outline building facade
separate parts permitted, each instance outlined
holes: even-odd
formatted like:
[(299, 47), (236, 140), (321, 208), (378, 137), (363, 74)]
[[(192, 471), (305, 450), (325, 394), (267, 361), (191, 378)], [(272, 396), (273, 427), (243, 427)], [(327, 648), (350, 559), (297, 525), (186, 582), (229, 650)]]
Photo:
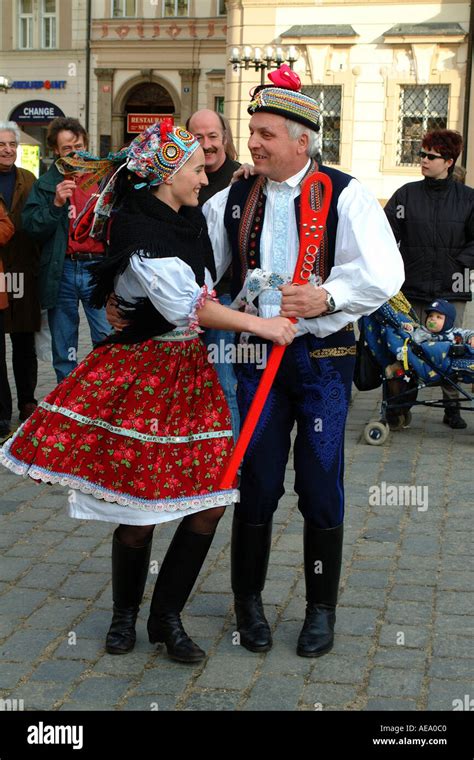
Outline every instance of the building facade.
[(87, 0), (0, 0), (0, 10), (2, 21), (0, 36), (0, 75), (8, 78), (12, 86), (6, 92), (0, 92), (0, 120), (15, 120), (23, 131), (40, 142), (42, 157), (48, 156), (45, 139), (46, 130), (50, 121), (57, 116), (65, 115), (77, 117), (84, 123), (86, 116), (87, 91), (86, 82), (87, 54)]
[(92, 9), (91, 46), (93, 75), (91, 89), (91, 134), (101, 154), (109, 148), (116, 150), (131, 140), (144, 126), (165, 116), (172, 117), (175, 123), (184, 123), (193, 111), (201, 107), (222, 110), (225, 92), (226, 39), (227, 29), (225, 3), (219, 0), (93, 0)]
[[(240, 159), (248, 160), (248, 101), (251, 88), (260, 82), (261, 72), (250, 62), (245, 66), (229, 62), (235, 47), (241, 62), (248, 45), (252, 57), (257, 47), (264, 61), (267, 47), (297, 48), (295, 67), (305, 90), (320, 102), (322, 127), (321, 160), (350, 173), (368, 185), (382, 201), (404, 182), (420, 178), (418, 152), (422, 132), (437, 126), (466, 131), (470, 148), (467, 155), (468, 182), (474, 183), (474, 118), (465, 118), (470, 3), (451, 0), (400, 3), (393, 0), (243, 0), (0, 0), (2, 15), (0, 74), (10, 78), (15, 86), (0, 95), (1, 118), (15, 118), (29, 134), (43, 142), (48, 120), (61, 113), (77, 117), (89, 128), (92, 150), (102, 155), (127, 143), (149, 123), (166, 116), (182, 124), (195, 109), (206, 107), (224, 112), (229, 117)], [(474, 95), (469, 108), (474, 115)]]
[[(254, 0), (228, 0), (228, 55), (235, 46), (242, 51), (245, 46), (294, 45), (300, 54), (294, 66), (302, 81), (304, 89), (321, 103), (322, 139), (321, 153), (324, 161), (352, 174), (371, 187), (381, 200), (387, 199), (403, 182), (420, 178), (418, 152), (422, 133), (436, 127), (463, 130), (470, 3), (445, 1), (436, 3), (422, 0), (403, 4), (389, 0), (365, 2), (350, 0), (274, 0), (270, 2)], [(254, 70), (228, 65), (226, 83), (226, 111), (230, 118), (241, 160), (246, 158), (247, 122), (246, 106), (250, 86), (260, 78)]]

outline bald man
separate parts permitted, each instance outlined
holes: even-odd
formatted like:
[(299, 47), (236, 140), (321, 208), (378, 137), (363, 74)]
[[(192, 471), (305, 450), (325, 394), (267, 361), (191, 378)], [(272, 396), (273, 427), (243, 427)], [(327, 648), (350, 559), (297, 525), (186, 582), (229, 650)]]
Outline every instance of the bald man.
[(231, 160), (226, 153), (227, 136), (224, 122), (218, 113), (208, 109), (197, 110), (188, 120), (186, 126), (198, 139), (204, 151), (206, 164), (205, 169), (209, 182), (207, 186), (201, 188), (199, 199), (201, 205), (216, 193), (224, 189), (229, 185), (234, 171), (240, 166), (238, 162)]

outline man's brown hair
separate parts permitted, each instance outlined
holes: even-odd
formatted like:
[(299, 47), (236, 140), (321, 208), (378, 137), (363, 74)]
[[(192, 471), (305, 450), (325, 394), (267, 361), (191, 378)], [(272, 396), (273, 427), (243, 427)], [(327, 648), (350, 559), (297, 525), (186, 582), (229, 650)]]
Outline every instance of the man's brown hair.
[(57, 117), (49, 124), (46, 138), (48, 147), (54, 150), (57, 146), (57, 138), (60, 131), (70, 131), (77, 137), (83, 136), (86, 148), (88, 147), (88, 136), (86, 131), (77, 118), (69, 117)]

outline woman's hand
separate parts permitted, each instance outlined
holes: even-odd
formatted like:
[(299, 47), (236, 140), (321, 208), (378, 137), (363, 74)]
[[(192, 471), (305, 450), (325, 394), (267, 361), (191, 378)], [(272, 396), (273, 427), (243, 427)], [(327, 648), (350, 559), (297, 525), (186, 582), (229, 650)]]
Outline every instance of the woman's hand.
[(251, 176), (255, 175), (257, 173), (254, 166), (250, 164), (244, 163), (232, 174), (231, 185), (241, 179), (247, 179)]
[(120, 331), (129, 325), (129, 322), (121, 317), (119, 311), (117, 302), (113, 293), (109, 298), (106, 305), (106, 317), (109, 323), (116, 331)]
[(257, 334), (261, 337), (271, 341), (279, 345), (289, 345), (295, 337), (297, 330), (297, 326), (288, 319), (281, 317), (273, 317), (275, 318), (261, 319)]

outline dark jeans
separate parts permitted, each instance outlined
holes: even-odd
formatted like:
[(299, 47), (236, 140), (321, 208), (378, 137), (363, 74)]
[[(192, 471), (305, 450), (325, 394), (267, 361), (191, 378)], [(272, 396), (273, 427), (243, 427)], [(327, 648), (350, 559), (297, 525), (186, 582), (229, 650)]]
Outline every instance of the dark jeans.
[[(29, 333), (12, 333), (10, 337), (12, 345), (12, 364), (17, 392), (19, 409), (27, 403), (36, 401), (35, 392), (37, 381), (37, 372), (38, 368), (35, 347), (35, 341), (34, 332)], [(6, 357), (6, 345), (4, 329), (4, 314), (0, 310), (0, 420), (10, 421), (12, 416), (12, 399), (7, 370)]]
[[(355, 346), (354, 331), (342, 330), (323, 339), (308, 335), (296, 338), (286, 351), (260, 418), (243, 460), (240, 488), (241, 499), (235, 510), (236, 516), (242, 521), (254, 524), (264, 523), (271, 519), (285, 490), (284, 481), (291, 443), (291, 432), (296, 422), (297, 434), (294, 446), (295, 491), (298, 495), (298, 507), (304, 518), (319, 528), (331, 528), (341, 524), (344, 514), (344, 433), (355, 360)], [(238, 384), (237, 395), (242, 422), (244, 420), (262, 374), (253, 363), (236, 365)]]

